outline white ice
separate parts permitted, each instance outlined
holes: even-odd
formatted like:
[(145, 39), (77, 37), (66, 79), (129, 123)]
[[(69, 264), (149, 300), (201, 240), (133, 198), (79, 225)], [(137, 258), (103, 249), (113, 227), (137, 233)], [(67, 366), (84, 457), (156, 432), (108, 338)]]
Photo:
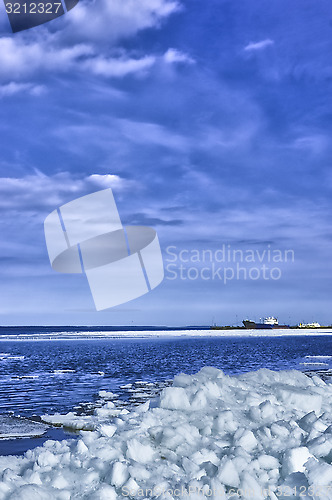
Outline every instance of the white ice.
[(144, 330), (140, 331), (89, 331), (65, 332), (30, 333), (26, 333), (11, 335), (1, 335), (0, 341), (12, 342), (23, 341), (41, 341), (45, 340), (52, 341), (60, 341), (64, 339), (73, 341), (88, 338), (140, 338), (163, 337), (259, 337), (304, 336), (330, 336), (332, 333), (332, 328), (327, 328), (317, 329), (307, 329), (303, 328), (299, 329), (256, 329), (252, 330), (250, 329), (210, 330), (205, 329), (203, 330), (154, 330), (148, 331)]
[(316, 376), (311, 378), (296, 370), (275, 372), (264, 369), (237, 376), (228, 376), (216, 368), (206, 367), (193, 376), (181, 374), (174, 378), (173, 386), (164, 389), (158, 401), (147, 402), (131, 411), (119, 410), (110, 400), (112, 395), (104, 391), (99, 395), (108, 401), (91, 416), (64, 415), (44, 416), (46, 422), (83, 429), (78, 440), (48, 441), (41, 447), (27, 452), (24, 457), (0, 457), (0, 500), (69, 500), (73, 499), (94, 500), (114, 500), (126, 498), (157, 498), (170, 500), (182, 497), (190, 500), (227, 498), (232, 500), (239, 499), (332, 499), (332, 385), (326, 383)]

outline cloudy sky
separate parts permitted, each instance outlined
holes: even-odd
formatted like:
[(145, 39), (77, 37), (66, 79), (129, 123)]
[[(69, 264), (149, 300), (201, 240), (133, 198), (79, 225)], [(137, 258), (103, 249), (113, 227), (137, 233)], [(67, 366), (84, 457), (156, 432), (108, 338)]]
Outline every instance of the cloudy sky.
[[(2, 5), (0, 12), (0, 230), (0, 324), (185, 324), (236, 323), (244, 319), (276, 314), (281, 322), (318, 321), (331, 324), (332, 171), (331, 166), (332, 7), (328, 0), (240, 0), (99, 0), (83, 1), (68, 14), (48, 24), (12, 35)], [(63, 203), (107, 187), (112, 187), (123, 223), (150, 225), (157, 230), (164, 256), (166, 277), (161, 285), (146, 296), (106, 311), (96, 313), (85, 276), (56, 274), (50, 267), (43, 232), (43, 221), (48, 214)], [(236, 262), (180, 262), (179, 251), (214, 252), (224, 246), (244, 252), (294, 251), (294, 261), (274, 263), (256, 261), (244, 267), (279, 267), (279, 279), (250, 278), (230, 279), (226, 284), (218, 276), (201, 279), (201, 267), (236, 267)], [(168, 246), (179, 257), (170, 274)], [(173, 278), (183, 264), (185, 279)]]

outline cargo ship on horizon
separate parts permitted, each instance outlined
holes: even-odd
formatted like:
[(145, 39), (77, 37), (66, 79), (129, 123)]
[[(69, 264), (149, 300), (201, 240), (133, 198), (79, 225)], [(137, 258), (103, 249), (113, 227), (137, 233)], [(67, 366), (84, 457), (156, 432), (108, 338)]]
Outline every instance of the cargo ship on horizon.
[(247, 320), (243, 320), (243, 324), (246, 329), (288, 329), (291, 327), (288, 325), (283, 325), (285, 324), (280, 325), (277, 318), (273, 317), (266, 317), (268, 318), (264, 318), (262, 322), (256, 323), (255, 321)]
[(247, 319), (242, 321), (243, 326), (229, 326), (231, 325), (223, 326), (218, 326), (215, 324), (210, 327), (211, 330), (228, 330), (249, 329), (253, 330), (258, 329), (316, 329), (321, 329), (332, 328), (332, 325), (326, 326), (322, 326), (319, 322), (304, 323), (300, 323), (296, 325), (279, 324), (278, 319), (274, 317), (267, 317), (262, 319), (258, 322), (251, 320)]

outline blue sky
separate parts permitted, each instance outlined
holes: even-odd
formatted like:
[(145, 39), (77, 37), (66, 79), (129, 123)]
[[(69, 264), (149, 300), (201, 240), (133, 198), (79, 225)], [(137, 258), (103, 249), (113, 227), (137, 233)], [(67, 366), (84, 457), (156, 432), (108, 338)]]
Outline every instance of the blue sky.
[[(329, 1), (271, 1), (176, 0), (99, 0), (81, 3), (66, 15), (41, 27), (11, 35), (5, 13), (0, 9), (0, 228), (0, 324), (187, 324), (234, 323), (243, 319), (275, 314), (281, 322), (318, 321), (331, 324), (332, 169), (331, 164), (332, 9)], [(166, 280), (152, 292), (125, 305), (96, 313), (85, 277), (57, 274), (50, 268), (43, 233), (43, 221), (50, 211), (71, 199), (111, 186), (124, 224), (149, 224), (157, 230), (167, 266), (167, 247), (171, 245), (180, 250), (218, 250), (225, 244), (243, 251), (294, 250), (294, 262), (280, 263), (281, 279), (233, 279), (225, 284), (219, 279), (171, 280), (166, 269)], [(204, 262), (185, 264), (201, 270)]]

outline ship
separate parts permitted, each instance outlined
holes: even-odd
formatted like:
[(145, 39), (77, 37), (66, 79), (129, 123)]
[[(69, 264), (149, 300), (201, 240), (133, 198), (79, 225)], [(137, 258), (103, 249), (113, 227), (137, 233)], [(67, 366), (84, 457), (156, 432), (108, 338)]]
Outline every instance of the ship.
[(309, 329), (318, 328), (322, 328), (320, 324), (317, 322), (314, 322), (310, 323), (300, 323), (298, 326), (298, 328), (304, 328)]
[(274, 317), (266, 317), (258, 322), (251, 320), (247, 319), (242, 321), (243, 326), (218, 326), (214, 324), (209, 328), (212, 330), (227, 330), (250, 329), (305, 329), (312, 329), (316, 328), (319, 329), (328, 328), (332, 328), (332, 325), (328, 326), (321, 326), (318, 322), (308, 323), (301, 323), (297, 325), (292, 326), (284, 324), (279, 324), (278, 319)]
[(270, 316), (272, 317), (267, 317), (262, 320), (258, 324), (254, 321), (250, 320), (243, 320), (243, 324), (246, 329), (286, 329), (291, 327), (288, 325), (280, 325), (277, 318)]

